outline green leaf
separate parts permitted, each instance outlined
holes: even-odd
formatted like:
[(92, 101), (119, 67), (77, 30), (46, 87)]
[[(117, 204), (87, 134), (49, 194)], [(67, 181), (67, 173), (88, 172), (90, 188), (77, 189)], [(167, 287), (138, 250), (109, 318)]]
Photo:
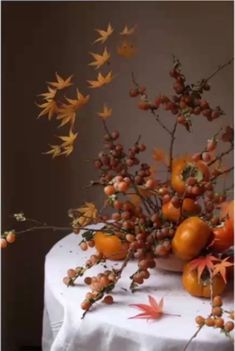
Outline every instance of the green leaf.
[(90, 230), (85, 231), (83, 234), (82, 232), (82, 237), (87, 241), (88, 241), (92, 240), (94, 235), (94, 231)]

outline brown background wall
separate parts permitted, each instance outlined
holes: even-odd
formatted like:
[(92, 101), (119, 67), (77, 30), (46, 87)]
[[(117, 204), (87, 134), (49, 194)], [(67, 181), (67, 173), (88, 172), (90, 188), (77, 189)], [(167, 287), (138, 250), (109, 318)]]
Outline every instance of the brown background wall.
[[(133, 142), (140, 133), (150, 149), (154, 146), (165, 147), (167, 142), (166, 134), (155, 127), (155, 122), (135, 107), (135, 102), (128, 97), (128, 90), (130, 86), (130, 71), (134, 70), (139, 81), (147, 86), (153, 97), (160, 92), (170, 93), (170, 79), (168, 73), (173, 53), (182, 60), (186, 76), (193, 81), (213, 72), (217, 65), (224, 62), (233, 56), (233, 2), (158, 2), (3, 2), (2, 8), (2, 213), (3, 228), (11, 225), (8, 215), (23, 210), (29, 217), (41, 219), (52, 224), (67, 224), (67, 208), (79, 206), (84, 200), (101, 202), (102, 196), (96, 191), (86, 191), (87, 180), (93, 178), (93, 165), (86, 160), (94, 158), (102, 143), (102, 128), (95, 114), (104, 102), (110, 102), (115, 113), (109, 125), (120, 128), (124, 144)], [(139, 31), (138, 36), (139, 54), (136, 59), (128, 63), (114, 59), (114, 72), (122, 72), (112, 84), (112, 89), (105, 88), (93, 97), (93, 102), (82, 114), (82, 120), (80, 124), (80, 141), (73, 155), (68, 159), (57, 159), (53, 161), (43, 154), (55, 133), (55, 127), (44, 119), (36, 120), (38, 111), (35, 105), (36, 95), (45, 90), (45, 81), (53, 80), (55, 70), (65, 76), (74, 73), (75, 80), (82, 91), (88, 91), (84, 80), (92, 77), (92, 70), (87, 68), (88, 53), (91, 49), (90, 44), (95, 38), (94, 28), (101, 28), (106, 26), (109, 20), (118, 30), (126, 24), (138, 24)], [(64, 233), (36, 232), (21, 237), (16, 244), (2, 253), (2, 351), (15, 351), (19, 346), (29, 344), (40, 344), (43, 297), (43, 264), (45, 255), (55, 241), (62, 237)], [(213, 106), (220, 104), (228, 115), (214, 124), (207, 124), (203, 118), (198, 118), (195, 123), (192, 136), (180, 129), (175, 151), (197, 151), (200, 144), (222, 125), (233, 122), (233, 68), (229, 67), (214, 79), (212, 92), (207, 93)]]

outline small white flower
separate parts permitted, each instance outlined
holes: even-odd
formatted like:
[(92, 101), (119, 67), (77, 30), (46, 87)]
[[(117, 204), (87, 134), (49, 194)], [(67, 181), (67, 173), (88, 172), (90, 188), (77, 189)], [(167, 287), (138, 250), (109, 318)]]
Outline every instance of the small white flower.
[(26, 219), (23, 212), (19, 212), (21, 213), (16, 213), (13, 215), (17, 222), (21, 222), (26, 221)]

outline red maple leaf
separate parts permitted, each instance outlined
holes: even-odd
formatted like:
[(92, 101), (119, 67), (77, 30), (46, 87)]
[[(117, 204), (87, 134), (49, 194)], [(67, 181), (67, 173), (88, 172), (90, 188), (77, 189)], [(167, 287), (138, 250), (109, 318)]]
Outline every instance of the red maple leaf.
[(149, 305), (147, 304), (130, 304), (129, 306), (137, 308), (141, 310), (143, 312), (139, 314), (128, 318), (131, 319), (144, 319), (151, 320), (149, 319), (155, 320), (160, 318), (163, 314), (167, 315), (171, 315), (178, 316), (180, 315), (172, 314), (171, 314), (163, 312), (163, 306), (164, 302), (163, 298), (161, 298), (159, 304), (154, 297), (150, 296), (148, 296), (149, 301)]
[(159, 305), (157, 302), (155, 298), (151, 296), (148, 296), (149, 301), (149, 305), (147, 304), (131, 304), (128, 306), (139, 308), (144, 313), (141, 313), (135, 316), (128, 318), (130, 319), (134, 319), (138, 318), (143, 319), (157, 319), (161, 317), (163, 313), (163, 305), (164, 301), (162, 297), (159, 303)]
[(226, 271), (228, 267), (233, 266), (233, 263), (229, 262), (226, 261), (230, 258), (228, 257), (227, 257), (224, 259), (219, 263), (215, 265), (214, 264), (213, 272), (213, 276), (214, 276), (219, 273), (220, 273), (225, 283), (227, 283), (226, 275)]
[(214, 267), (214, 262), (216, 262), (220, 261), (219, 259), (214, 256), (210, 255), (206, 255), (208, 256), (201, 256), (193, 260), (189, 263), (189, 272), (190, 272), (196, 269), (198, 274), (198, 281), (200, 281), (202, 273), (206, 268), (210, 271), (212, 271)]

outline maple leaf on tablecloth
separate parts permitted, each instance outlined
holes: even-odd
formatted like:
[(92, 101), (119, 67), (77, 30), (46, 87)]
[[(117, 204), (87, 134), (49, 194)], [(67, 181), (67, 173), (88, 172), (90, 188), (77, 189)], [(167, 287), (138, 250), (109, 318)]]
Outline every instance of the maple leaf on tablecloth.
[(96, 207), (93, 203), (85, 202), (84, 206), (73, 210), (71, 212), (73, 215), (73, 219), (72, 226), (75, 228), (82, 226), (86, 226), (97, 218), (98, 211)]
[(227, 257), (221, 261), (221, 262), (214, 265), (213, 272), (213, 276), (214, 276), (219, 273), (222, 277), (225, 283), (227, 283), (226, 274), (226, 272), (227, 268), (233, 266), (233, 263), (226, 261), (230, 258), (228, 257)]
[(37, 106), (42, 109), (42, 110), (38, 116), (38, 118), (42, 117), (40, 116), (49, 115), (47, 116), (50, 121), (53, 116), (53, 115), (57, 113), (58, 108), (56, 103), (57, 102), (53, 100), (49, 100), (41, 104), (38, 104)]
[(149, 305), (147, 304), (130, 304), (129, 306), (137, 308), (141, 310), (143, 312), (132, 317), (129, 317), (129, 319), (147, 319), (147, 320), (151, 319), (155, 320), (160, 318), (163, 314), (163, 305), (164, 301), (163, 298), (161, 298), (159, 304), (154, 297), (150, 296), (148, 296), (149, 301)]
[(112, 114), (112, 108), (110, 108), (105, 104), (104, 103), (103, 110), (97, 114), (104, 120), (108, 119)]
[(92, 81), (88, 80), (89, 85), (90, 83), (90, 88), (99, 88), (105, 85), (110, 83), (113, 79), (114, 78), (112, 74), (112, 71), (111, 71), (105, 76), (104, 76), (100, 73), (98, 73), (97, 80)]
[(212, 272), (215, 265), (214, 266), (214, 262), (216, 262), (220, 261), (219, 259), (211, 255), (206, 255), (208, 256), (201, 256), (193, 260), (188, 264), (189, 269), (189, 273), (190, 272), (194, 270), (197, 270), (198, 276), (198, 281), (200, 281), (202, 273), (206, 268), (210, 271)]
[(99, 33), (100, 36), (93, 42), (95, 43), (99, 43), (99, 42), (103, 44), (109, 37), (113, 32), (113, 29), (110, 23), (109, 23), (107, 27), (107, 30), (95, 29), (95, 31)]
[(64, 79), (56, 73), (55, 73), (57, 81), (53, 82), (49, 82), (47, 83), (58, 90), (61, 90), (66, 88), (72, 85), (74, 84), (71, 81), (71, 80), (73, 76), (72, 75), (70, 76), (66, 79)]
[(104, 65), (107, 61), (108, 62), (111, 56), (109, 52), (108, 53), (107, 48), (105, 48), (103, 52), (103, 54), (92, 53), (91, 51), (90, 55), (96, 60), (88, 64), (91, 66), (95, 66), (95, 69), (97, 69)]
[(126, 35), (126, 36), (134, 34), (135, 30), (136, 30), (136, 26), (135, 26), (128, 28), (128, 27), (126, 24), (124, 28), (120, 33), (120, 35)]

